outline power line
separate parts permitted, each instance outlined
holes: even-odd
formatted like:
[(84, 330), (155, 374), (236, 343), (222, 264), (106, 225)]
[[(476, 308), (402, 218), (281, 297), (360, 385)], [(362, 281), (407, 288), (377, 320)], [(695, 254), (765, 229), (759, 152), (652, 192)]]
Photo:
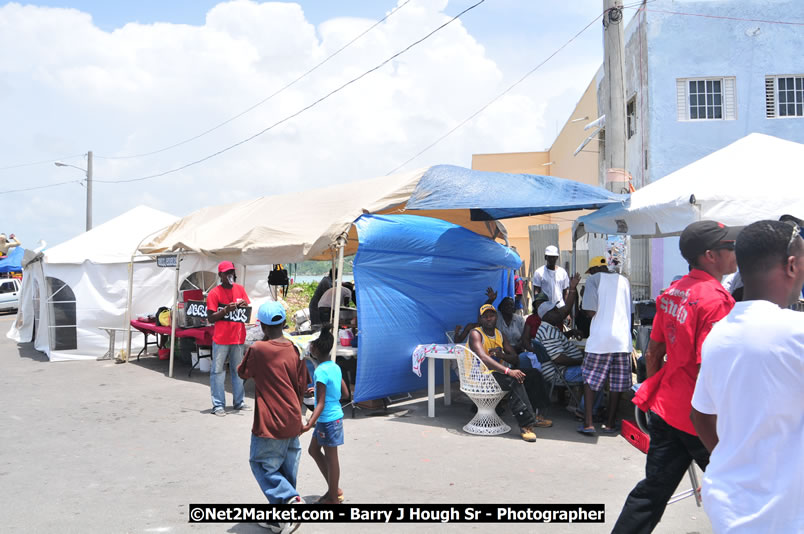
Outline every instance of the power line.
[(82, 153), (80, 154), (76, 154), (65, 156), (59, 158), (43, 160), (32, 162), (17, 164), (1, 167), (0, 166), (0, 171), (20, 168), (44, 164), (54, 163), (58, 161), (84, 156), (87, 154)]
[(412, 0), (405, 0), (402, 4), (396, 7), (381, 19), (364, 31), (319, 63), (276, 91), (260, 101), (236, 115), (226, 120), (207, 130), (187, 139), (157, 150), (138, 154), (123, 156), (96, 156), (97, 158), (106, 159), (130, 159), (149, 156), (164, 152), (191, 142), (204, 136), (218, 129), (252, 111), (286, 90), (322, 66), (334, 57), (364, 36), (386, 20), (410, 2)]
[(280, 120), (251, 136), (218, 151), (199, 159), (172, 169), (143, 177), (121, 180), (92, 180), (96, 183), (125, 183), (136, 182), (156, 178), (180, 171), (213, 158), (246, 143), (260, 136), (308, 110), (366, 76), (380, 69), (385, 65), (427, 39), (465, 14), (486, 1), (480, 0), (479, 1), (465, 9), (449, 20), (436, 28), (423, 37), (388, 58), (381, 63), (340, 86), (294, 113)]
[(603, 14), (596, 17), (570, 39), (541, 62), (525, 74), (517, 81), (458, 124), (419, 152), (386, 174), (389, 175), (397, 171), (429, 150), (487, 109), (492, 104), (504, 96), (525, 80), (576, 39), (597, 21)]
[(82, 179), (80, 180), (74, 180), (66, 181), (38, 186), (31, 187), (12, 190), (0, 191), (0, 195), (7, 194), (29, 191), (48, 188), (55, 187), (63, 185), (76, 183), (81, 184), (85, 181)]

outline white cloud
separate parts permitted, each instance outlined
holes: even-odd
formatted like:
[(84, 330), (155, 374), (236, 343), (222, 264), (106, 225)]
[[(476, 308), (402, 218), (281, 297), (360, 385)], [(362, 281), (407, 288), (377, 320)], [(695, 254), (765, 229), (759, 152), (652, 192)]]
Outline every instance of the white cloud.
[[(96, 180), (135, 178), (174, 168), (239, 141), (296, 111), (377, 64), (450, 18), (443, 13), (448, 2), (414, 1), (307, 78), (245, 116), (196, 141), (157, 155), (132, 159), (102, 159), (98, 156), (117, 156), (147, 152), (189, 138), (229, 118), (282, 87), (345, 44), (376, 21), (356, 18), (335, 18), (313, 27), (298, 4), (241, 0), (218, 4), (208, 12), (204, 26), (130, 23), (110, 33), (95, 27), (90, 16), (80, 11), (9, 4), (0, 7), (0, 49), (16, 52), (0, 54), (6, 125), (17, 125), (0, 133), (0, 166), (93, 149)], [(181, 216), (206, 205), (372, 177), (393, 169), (486, 103), (526, 70), (505, 73), (459, 20), (407, 53), (310, 110), (249, 143), (189, 169), (157, 179), (125, 185), (95, 184), (95, 220), (98, 224), (142, 202)], [(524, 83), (407, 168), (440, 163), (470, 165), (471, 153), (540, 150), (552, 142), (555, 110), (551, 98), (567, 107), (568, 94), (579, 96), (597, 68), (589, 63), (566, 68), (555, 64), (553, 72), (567, 72), (548, 83)], [(15, 232), (30, 244), (43, 237), (53, 245), (82, 231), (85, 190), (73, 185), (0, 197), (4, 209), (0, 231)], [(47, 165), (0, 172), (0, 191), (82, 178), (78, 170)], [(8, 211), (9, 205), (27, 207)]]

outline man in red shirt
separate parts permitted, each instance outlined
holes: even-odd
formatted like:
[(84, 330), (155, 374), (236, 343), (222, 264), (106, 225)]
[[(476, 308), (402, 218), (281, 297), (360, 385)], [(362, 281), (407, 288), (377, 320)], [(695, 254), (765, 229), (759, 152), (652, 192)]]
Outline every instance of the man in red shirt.
[(647, 379), (641, 386), (633, 401), (644, 411), (649, 411), (648, 424), (650, 443), (646, 465), (646, 477), (630, 492), (612, 533), (650, 533), (660, 521), (667, 503), (693, 459), (704, 470), (710, 456), (697, 435), (690, 419), (692, 397), (701, 361), (701, 348), (704, 340), (715, 323), (727, 315), (734, 305), (734, 300), (720, 282), (723, 276), (736, 271), (735, 242), (741, 227), (728, 227), (713, 221), (699, 221), (688, 226), (681, 234), (679, 245), (681, 253), (690, 265), (690, 273), (674, 283), (657, 298), (657, 310), (646, 355)]
[(212, 368), (210, 374), (211, 397), (213, 406), (212, 413), (218, 416), (225, 416), (225, 364), (228, 357), (232, 383), (233, 405), (235, 410), (250, 410), (244, 401), (244, 390), (243, 381), (237, 374), (236, 370), (243, 358), (243, 352), (246, 335), (245, 324), (248, 318), (245, 309), (250, 302), (243, 286), (235, 283), (236, 275), (233, 262), (223, 261), (217, 266), (221, 283), (210, 291), (207, 297), (207, 315), (210, 322), (214, 323), (212, 354)]

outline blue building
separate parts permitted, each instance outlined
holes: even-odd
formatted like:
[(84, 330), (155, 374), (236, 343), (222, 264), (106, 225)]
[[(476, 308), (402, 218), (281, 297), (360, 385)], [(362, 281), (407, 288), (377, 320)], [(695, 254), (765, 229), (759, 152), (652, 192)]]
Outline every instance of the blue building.
[[(625, 30), (625, 67), (627, 110), (627, 153), (628, 169), (636, 188), (649, 184), (753, 132), (758, 132), (804, 143), (804, 15), (804, 0), (717, 0), (701, 1), (657, 0), (642, 4)], [(650, 263), (651, 294), (655, 296), (675, 275), (687, 273), (687, 266), (678, 252), (678, 238), (654, 239), (650, 247), (635, 247), (632, 261)], [(598, 109), (603, 110), (608, 97), (606, 85), (598, 75)], [(605, 131), (601, 132), (600, 165), (601, 186), (606, 175), (602, 156)], [(798, 191), (778, 194), (802, 194)], [(756, 185), (761, 188), (761, 176)]]

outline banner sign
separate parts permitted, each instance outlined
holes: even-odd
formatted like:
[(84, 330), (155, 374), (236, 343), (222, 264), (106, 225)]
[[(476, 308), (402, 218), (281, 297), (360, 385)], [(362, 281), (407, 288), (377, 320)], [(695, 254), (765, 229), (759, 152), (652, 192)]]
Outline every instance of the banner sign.
[(177, 265), (177, 255), (169, 255), (165, 256), (157, 256), (157, 267), (168, 267), (175, 268)]
[[(233, 322), (244, 323), (248, 323), (250, 319), (251, 315), (252, 308), (249, 306), (245, 307), (239, 307), (223, 316), (222, 320)], [(219, 311), (225, 308), (225, 306), (219, 305), (218, 310)]]
[(205, 319), (207, 319), (207, 311), (206, 302), (202, 301), (196, 301), (188, 300), (185, 307), (186, 309), (186, 317), (195, 317)]

